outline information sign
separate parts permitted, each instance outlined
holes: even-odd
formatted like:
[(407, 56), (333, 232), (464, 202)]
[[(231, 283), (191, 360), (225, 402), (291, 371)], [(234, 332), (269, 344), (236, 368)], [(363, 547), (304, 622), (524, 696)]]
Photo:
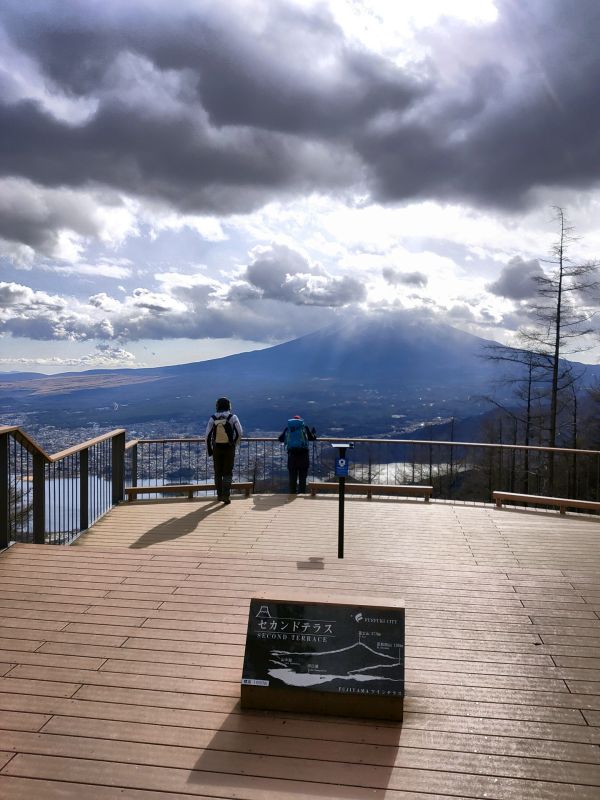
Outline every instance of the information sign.
[(339, 477), (344, 477), (348, 476), (349, 472), (349, 468), (348, 459), (344, 457), (337, 457), (335, 463), (335, 475)]
[(371, 602), (321, 602), (311, 597), (311, 601), (257, 598), (251, 599), (242, 680), (242, 706), (246, 707), (297, 710), (345, 715), (401, 719), (404, 690), (404, 609), (402, 604), (385, 605), (380, 598), (375, 606)]

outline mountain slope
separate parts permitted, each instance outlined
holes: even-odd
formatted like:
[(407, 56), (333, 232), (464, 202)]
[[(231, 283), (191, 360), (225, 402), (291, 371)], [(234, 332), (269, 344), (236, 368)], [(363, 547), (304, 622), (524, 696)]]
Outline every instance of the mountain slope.
[(152, 369), (122, 370), (97, 370), (21, 380), (13, 374), (0, 381), (0, 411), (5, 414), (17, 409), (42, 414), (45, 420), (56, 425), (81, 425), (84, 418), (106, 425), (127, 427), (145, 420), (204, 421), (212, 410), (216, 396), (229, 396), (247, 429), (279, 430), (290, 415), (300, 413), (321, 430), (350, 428), (355, 435), (383, 433), (415, 423), (453, 415), (462, 417), (482, 411), (481, 395), (491, 394), (498, 367), (480, 356), (489, 342), (442, 324), (425, 323), (410, 316), (378, 316), (326, 329), (267, 349), (234, 355), (214, 360)]

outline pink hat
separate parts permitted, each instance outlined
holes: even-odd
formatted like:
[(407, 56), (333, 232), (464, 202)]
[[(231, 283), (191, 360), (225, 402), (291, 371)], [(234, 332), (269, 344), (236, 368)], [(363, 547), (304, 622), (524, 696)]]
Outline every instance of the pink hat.
[(298, 415), (296, 415), (292, 418), (295, 419), (302, 419), (302, 417)]

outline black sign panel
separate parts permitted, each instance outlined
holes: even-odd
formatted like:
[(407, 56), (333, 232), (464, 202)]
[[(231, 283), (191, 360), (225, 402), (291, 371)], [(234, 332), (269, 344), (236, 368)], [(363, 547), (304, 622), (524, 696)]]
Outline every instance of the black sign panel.
[(311, 690), (343, 694), (375, 695), (402, 698), (404, 694), (404, 609), (355, 605), (316, 604), (251, 599), (242, 684), (248, 686)]

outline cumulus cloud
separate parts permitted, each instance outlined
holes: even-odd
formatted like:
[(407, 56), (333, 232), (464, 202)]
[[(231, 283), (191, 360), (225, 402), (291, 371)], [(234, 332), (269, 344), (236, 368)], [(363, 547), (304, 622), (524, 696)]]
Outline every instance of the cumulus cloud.
[(349, 276), (335, 277), (329, 274), (320, 265), (311, 265), (300, 253), (282, 245), (274, 245), (269, 248), (260, 248), (256, 251), (254, 259), (242, 274), (240, 283), (230, 292), (230, 297), (249, 300), (263, 298), (303, 306), (311, 305), (317, 306), (340, 307), (366, 300), (366, 291), (363, 283), (357, 279)]
[(45, 367), (49, 366), (63, 368), (69, 367), (88, 368), (104, 368), (130, 366), (141, 366), (137, 361), (135, 355), (121, 347), (117, 347), (104, 343), (99, 343), (94, 351), (79, 357), (66, 358), (57, 356), (49, 357), (19, 357), (15, 358), (5, 357), (0, 357), (0, 365), (14, 367)]
[[(0, 282), (0, 332), (42, 340), (69, 340), (137, 341), (141, 339), (214, 338), (236, 338), (254, 341), (278, 341), (296, 336), (331, 322), (336, 309), (364, 296), (364, 289), (355, 280), (333, 278), (322, 272), (290, 275), (289, 288), (278, 291), (276, 281), (270, 284), (265, 272), (259, 270), (254, 276), (267, 290), (237, 281), (231, 290), (218, 282), (199, 277), (169, 273), (155, 290), (139, 287), (127, 293), (115, 296), (107, 292), (98, 292), (83, 300), (36, 291), (23, 284)], [(239, 300), (243, 285), (255, 289), (255, 297)]]
[(513, 300), (520, 301), (528, 300), (536, 296), (539, 286), (537, 279), (544, 276), (544, 272), (539, 263), (536, 259), (526, 261), (519, 257), (515, 257), (503, 268), (499, 277), (496, 281), (488, 285), (487, 289), (493, 294)]

